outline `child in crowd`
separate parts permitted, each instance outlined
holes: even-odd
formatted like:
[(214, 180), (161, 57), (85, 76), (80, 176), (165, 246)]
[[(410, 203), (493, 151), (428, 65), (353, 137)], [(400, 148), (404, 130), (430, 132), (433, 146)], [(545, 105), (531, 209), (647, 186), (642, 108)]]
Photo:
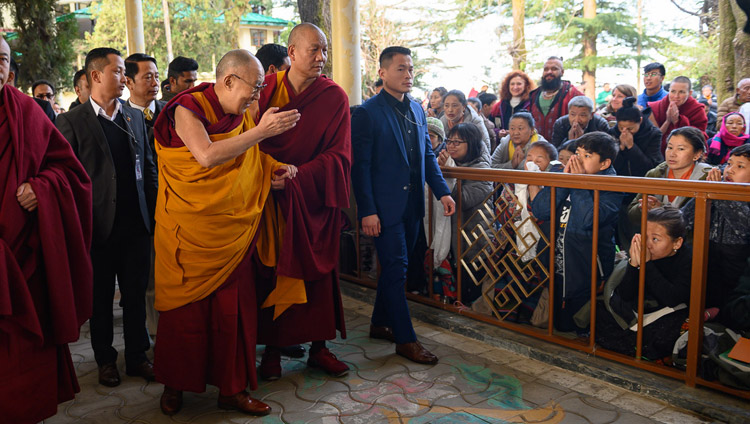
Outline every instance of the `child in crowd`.
[[(713, 200), (711, 204), (709, 238), (708, 265), (706, 296), (706, 308), (715, 307), (722, 308), (731, 298), (731, 292), (736, 288), (738, 280), (744, 269), (750, 253), (750, 202), (721, 200)], [(730, 152), (726, 167), (723, 173), (723, 181), (750, 184), (750, 144), (744, 144), (735, 148)], [(690, 231), (694, 228), (695, 200), (691, 199), (682, 209)], [(708, 175), (707, 181), (722, 181), (722, 172), (717, 168), (713, 168)]]
[[(583, 331), (574, 323), (573, 316), (591, 297), (591, 255), (593, 232), (594, 193), (590, 190), (563, 188), (557, 188), (555, 209), (557, 213), (557, 224), (555, 246), (555, 327), (560, 331)], [(582, 174), (615, 175), (612, 165), (617, 153), (617, 142), (609, 135), (602, 132), (591, 132), (577, 139), (576, 155), (571, 156), (564, 169), (565, 173)], [(598, 259), (600, 281), (604, 281), (611, 273), (614, 266), (614, 229), (623, 193), (602, 191), (599, 197), (599, 222)], [(529, 185), (532, 213), (538, 220), (549, 221), (551, 188)], [(549, 231), (548, 226), (542, 226), (544, 231)]]
[(558, 151), (558, 160), (565, 166), (566, 166), (571, 156), (575, 155), (577, 147), (577, 140), (569, 140), (561, 145)]
[(724, 116), (722, 120), (721, 127), (717, 134), (711, 138), (708, 147), (708, 155), (707, 162), (713, 165), (721, 165), (727, 162), (730, 150), (747, 142), (749, 137), (745, 132), (746, 123), (744, 117), (740, 114), (736, 112), (731, 112)]
[[(664, 316), (644, 327), (642, 356), (648, 359), (660, 359), (670, 355), (675, 342), (680, 335), (681, 326), (687, 316), (690, 297), (691, 271), (691, 251), (685, 242), (686, 226), (681, 211), (672, 205), (665, 206), (648, 210), (645, 238), (647, 236), (646, 246), (645, 263), (641, 263), (642, 234), (635, 234), (630, 245), (629, 258), (621, 280), (613, 281), (617, 273), (613, 274), (612, 280), (608, 281), (604, 296), (608, 306), (602, 300), (597, 310), (597, 342), (603, 347), (623, 354), (634, 355), (636, 346), (636, 332), (628, 329), (637, 322), (639, 275), (639, 268), (646, 266), (645, 278), (644, 313), (653, 313), (666, 307), (675, 308), (682, 308)], [(616, 286), (608, 297), (610, 285)]]

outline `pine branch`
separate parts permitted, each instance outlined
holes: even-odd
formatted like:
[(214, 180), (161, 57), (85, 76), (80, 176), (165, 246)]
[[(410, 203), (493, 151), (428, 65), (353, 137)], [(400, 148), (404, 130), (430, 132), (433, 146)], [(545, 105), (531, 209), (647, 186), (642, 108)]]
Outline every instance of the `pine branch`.
[(698, 17), (703, 16), (703, 14), (698, 12), (692, 12), (684, 8), (680, 5), (678, 4), (676, 0), (670, 0), (677, 8), (683, 12), (693, 16), (697, 16)]

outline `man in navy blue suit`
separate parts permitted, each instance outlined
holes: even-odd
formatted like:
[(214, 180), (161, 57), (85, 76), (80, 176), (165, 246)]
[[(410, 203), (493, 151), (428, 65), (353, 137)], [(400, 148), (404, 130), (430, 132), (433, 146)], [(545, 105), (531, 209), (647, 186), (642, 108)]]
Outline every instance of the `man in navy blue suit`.
[(443, 205), (445, 216), (452, 215), (455, 210), (455, 203), (444, 180), (431, 147), (425, 116), (419, 104), (407, 95), (412, 87), (414, 75), (410, 49), (402, 47), (388, 47), (381, 52), (379, 75), (384, 84), (383, 90), (355, 111), (352, 118), (352, 140), (353, 154), (352, 181), (363, 233), (373, 237), (381, 268), (376, 299), (371, 320), (370, 337), (389, 340), (396, 343), (396, 353), (418, 363), (433, 364), (439, 359), (418, 342), (412, 325), (404, 290), (409, 255), (415, 244), (419, 227), (425, 214), (424, 189), (425, 180)]

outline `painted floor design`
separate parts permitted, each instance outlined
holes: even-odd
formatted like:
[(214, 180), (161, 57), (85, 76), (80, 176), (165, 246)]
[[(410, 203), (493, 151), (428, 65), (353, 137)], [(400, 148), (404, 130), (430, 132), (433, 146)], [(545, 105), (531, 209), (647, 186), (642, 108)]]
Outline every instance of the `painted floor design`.
[(336, 379), (306, 366), (305, 359), (282, 359), (284, 375), (276, 382), (260, 382), (260, 388), (251, 394), (272, 406), (272, 414), (260, 419), (216, 408), (217, 388), (209, 386), (204, 394), (184, 393), (184, 408), (174, 417), (163, 416), (158, 407), (163, 385), (124, 375), (121, 310), (115, 305), (116, 326), (115, 345), (121, 353), (119, 367), (123, 381), (117, 388), (108, 388), (97, 384), (98, 376), (86, 323), (79, 341), (70, 346), (82, 391), (74, 400), (60, 405), (56, 416), (45, 420), (44, 424), (73, 423), (311, 423), (334, 424), (406, 423), (413, 424), (440, 423), (572, 423), (605, 424), (676, 423), (685, 424), (711, 422), (661, 402), (473, 340), (427, 324), (415, 322), (415, 329), (422, 343), (441, 359), (435, 366), (415, 364), (395, 354), (393, 343), (368, 338), (370, 306), (354, 299), (345, 298), (348, 339), (329, 342), (329, 348), (352, 369), (347, 376)]

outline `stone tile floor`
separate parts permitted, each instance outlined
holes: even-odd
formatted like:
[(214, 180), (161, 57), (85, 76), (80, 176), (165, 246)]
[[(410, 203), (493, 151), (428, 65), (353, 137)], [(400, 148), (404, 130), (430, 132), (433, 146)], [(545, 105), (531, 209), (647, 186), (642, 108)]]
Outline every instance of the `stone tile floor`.
[[(56, 416), (45, 420), (45, 424), (72, 423), (347, 423), (407, 423), (414, 424), (437, 423), (671, 423), (687, 424), (711, 422), (705, 419), (644, 396), (640, 396), (600, 381), (564, 370), (416, 321), (415, 329), (424, 345), (441, 358), (436, 366), (414, 364), (395, 354), (393, 344), (368, 338), (370, 305), (344, 297), (349, 338), (328, 343), (331, 350), (352, 368), (347, 377), (336, 379), (306, 367), (305, 359), (283, 359), (284, 376), (276, 382), (262, 382), (253, 395), (272, 406), (272, 415), (256, 419), (239, 413), (222, 411), (216, 408), (217, 388), (211, 387), (201, 394), (185, 393), (183, 411), (172, 417), (163, 416), (158, 407), (163, 385), (125, 376), (122, 354), (119, 365), (124, 380), (118, 388), (108, 388), (97, 384), (97, 372), (86, 324), (79, 341), (70, 346), (82, 391), (74, 400), (60, 405)], [(121, 311), (116, 308), (116, 347), (122, 352)]]

